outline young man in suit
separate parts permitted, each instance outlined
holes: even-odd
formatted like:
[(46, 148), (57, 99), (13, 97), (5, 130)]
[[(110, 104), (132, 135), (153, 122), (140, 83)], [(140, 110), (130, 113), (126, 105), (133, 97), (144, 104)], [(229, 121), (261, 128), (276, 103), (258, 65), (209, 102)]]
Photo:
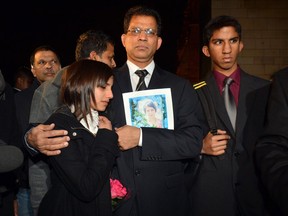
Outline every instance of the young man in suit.
[[(127, 62), (121, 67), (115, 70), (115, 76), (113, 88), (113, 98), (109, 111), (112, 110), (111, 120), (119, 137), (119, 146), (122, 151), (112, 175), (121, 181), (128, 191), (128, 195), (114, 211), (114, 215), (127, 216), (141, 216), (178, 215), (189, 216), (188, 189), (186, 182), (189, 175), (189, 161), (200, 154), (203, 132), (198, 117), (202, 113), (200, 104), (197, 95), (190, 82), (158, 67), (153, 60), (155, 52), (160, 48), (162, 42), (161, 33), (161, 18), (155, 10), (139, 6), (128, 9), (124, 19), (124, 32), (121, 37), (121, 41), (127, 52)], [(168, 113), (174, 122), (174, 129), (136, 127), (127, 125), (126, 121), (122, 94), (135, 91), (139, 78), (134, 72), (140, 69), (145, 70), (147, 74), (144, 81), (148, 89), (156, 89), (168, 88), (172, 97), (173, 113)], [(67, 146), (63, 137), (55, 139), (45, 146), (36, 140), (35, 146), (46, 154), (60, 154), (59, 148)], [(58, 131), (48, 131), (52, 134)]]
[(288, 190), (287, 186), (288, 178), (287, 172), (288, 168), (288, 132), (288, 105), (287, 101), (288, 93), (288, 66), (273, 75), (272, 84), (268, 104), (267, 121), (264, 134), (259, 139), (256, 146), (256, 164), (260, 171), (261, 179), (272, 201), (274, 211), (274, 215), (288, 215), (288, 207), (287, 203), (288, 197)]
[[(201, 157), (198, 171), (192, 186), (191, 194), (191, 207), (192, 215), (220, 215), (224, 216), (253, 215), (264, 216), (266, 212), (253, 163), (253, 156), (255, 143), (263, 128), (269, 89), (269, 81), (250, 75), (242, 70), (238, 64), (237, 59), (244, 46), (241, 37), (241, 26), (237, 20), (230, 16), (221, 16), (213, 18), (205, 27), (203, 34), (204, 46), (201, 48), (204, 55), (211, 58), (213, 65), (212, 71), (205, 81), (207, 90), (211, 96), (216, 114), (216, 118), (217, 132), (213, 134), (207, 130), (204, 137)], [(228, 112), (232, 105), (225, 108), (223, 88), (224, 90), (224, 81), (228, 78), (232, 78), (233, 80), (230, 86), (237, 113), (234, 112), (234, 120), (229, 118)]]

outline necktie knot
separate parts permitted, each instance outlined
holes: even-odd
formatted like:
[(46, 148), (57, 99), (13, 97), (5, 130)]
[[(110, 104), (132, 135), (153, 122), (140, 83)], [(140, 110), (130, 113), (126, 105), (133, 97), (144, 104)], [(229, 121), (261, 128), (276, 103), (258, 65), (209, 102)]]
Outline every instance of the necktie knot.
[(138, 70), (134, 73), (137, 75), (138, 75), (139, 79), (139, 81), (136, 87), (136, 91), (148, 89), (147, 88), (144, 80), (146, 75), (148, 74), (147, 70)]
[(138, 70), (134, 73), (140, 77), (138, 78), (144, 77), (148, 74), (147, 70)]
[(228, 77), (226, 79), (225, 77), (224, 84), (230, 86), (234, 80), (232, 78)]

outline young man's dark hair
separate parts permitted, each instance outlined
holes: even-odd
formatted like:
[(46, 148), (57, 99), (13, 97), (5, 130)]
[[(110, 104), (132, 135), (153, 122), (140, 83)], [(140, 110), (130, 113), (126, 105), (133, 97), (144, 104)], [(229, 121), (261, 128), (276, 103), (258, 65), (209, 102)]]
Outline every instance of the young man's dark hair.
[(209, 42), (212, 36), (215, 31), (220, 29), (223, 27), (231, 26), (235, 28), (235, 30), (238, 34), (240, 41), (242, 37), (242, 29), (240, 24), (238, 21), (238, 20), (231, 16), (223, 15), (221, 16), (219, 16), (214, 19), (210, 20), (210, 22), (208, 22), (204, 28), (203, 33), (203, 41), (204, 45), (208, 46), (209, 44)]

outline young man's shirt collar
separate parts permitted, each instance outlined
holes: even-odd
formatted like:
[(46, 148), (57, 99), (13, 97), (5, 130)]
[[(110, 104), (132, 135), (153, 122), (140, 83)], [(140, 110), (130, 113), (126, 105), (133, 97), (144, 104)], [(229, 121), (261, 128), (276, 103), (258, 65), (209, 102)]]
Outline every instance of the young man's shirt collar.
[[(234, 81), (231, 85), (230, 89), (235, 99), (236, 105), (238, 105), (239, 92), (240, 88), (240, 68), (238, 64), (237, 69), (228, 77), (231, 77)], [(227, 76), (219, 72), (214, 70), (213, 73), (214, 77), (215, 77), (218, 88), (221, 95), (222, 95), (222, 91), (224, 86), (224, 81)]]

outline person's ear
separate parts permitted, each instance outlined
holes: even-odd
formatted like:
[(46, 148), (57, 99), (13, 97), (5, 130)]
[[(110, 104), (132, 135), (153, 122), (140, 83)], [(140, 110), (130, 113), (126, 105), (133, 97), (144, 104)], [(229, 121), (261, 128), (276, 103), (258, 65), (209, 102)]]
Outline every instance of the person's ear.
[(244, 47), (244, 45), (242, 41), (240, 41), (239, 48), (239, 54), (241, 52)]
[(91, 51), (89, 57), (90, 59), (96, 61), (97, 59), (97, 53), (95, 51)]
[(210, 57), (210, 54), (208, 46), (207, 47), (206, 45), (202, 47), (202, 52), (206, 57)]
[(163, 38), (159, 37), (158, 37), (157, 41), (158, 39), (157, 44), (157, 50), (161, 47), (162, 43), (162, 39)]
[(121, 41), (124, 48), (125, 46), (126, 34), (122, 34), (121, 37)]
[(31, 71), (34, 77), (36, 77), (36, 73), (33, 65), (31, 65)]

